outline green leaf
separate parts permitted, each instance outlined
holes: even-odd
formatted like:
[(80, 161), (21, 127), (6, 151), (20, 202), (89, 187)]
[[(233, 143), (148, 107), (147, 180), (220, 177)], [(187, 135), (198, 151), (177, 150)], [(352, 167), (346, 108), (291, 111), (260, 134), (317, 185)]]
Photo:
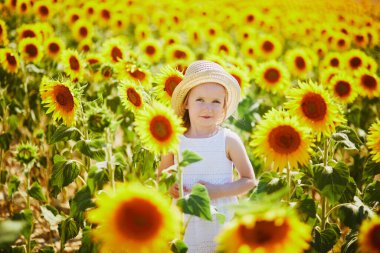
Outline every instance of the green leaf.
[(332, 133), (332, 138), (340, 145), (344, 147), (344, 149), (349, 150), (357, 150), (357, 149), (354, 143), (348, 138), (347, 134), (346, 134), (342, 132)]
[(108, 182), (108, 175), (105, 170), (96, 166), (92, 166), (89, 171), (87, 180), (87, 184), (91, 192), (94, 193), (96, 190), (101, 189), (104, 187), (102, 186)]
[(95, 207), (95, 205), (92, 200), (91, 190), (87, 185), (80, 190), (78, 191), (72, 200), (70, 200), (70, 216), (74, 218), (77, 222), (83, 222), (84, 218), (84, 212), (85, 212), (87, 208)]
[(200, 184), (197, 184), (193, 186), (191, 193), (183, 198), (178, 199), (177, 204), (178, 207), (186, 214), (194, 215), (206, 220), (212, 221), (212, 217), (210, 207), (210, 201), (206, 187)]
[(18, 246), (12, 247), (11, 252), (12, 253), (26, 253), (26, 246), (24, 245), (20, 246)]
[(60, 157), (54, 157), (55, 162), (53, 166), (52, 176), (51, 177), (49, 181), (49, 185), (51, 190), (51, 194), (55, 197), (58, 195), (62, 188), (68, 185), (74, 181), (79, 174), (80, 172), (79, 166), (77, 161), (73, 160), (63, 160), (62, 161)]
[(93, 242), (91, 238), (92, 238), (91, 235), (92, 230), (90, 226), (87, 226), (83, 228), (82, 233), (81, 247), (80, 248), (77, 252), (80, 253), (95, 253), (99, 252), (96, 246), (95, 242)]
[(105, 145), (104, 140), (98, 139), (94, 139), (96, 140), (81, 140), (76, 143), (74, 147), (74, 149), (79, 149), (81, 153), (97, 161), (104, 161), (105, 159), (105, 150), (104, 152), (103, 148)]
[(11, 244), (21, 235), (21, 232), (25, 224), (25, 222), (21, 221), (3, 220), (5, 221), (0, 221), (0, 249), (10, 245)]
[(64, 246), (67, 241), (77, 236), (79, 232), (79, 229), (74, 219), (72, 218), (67, 218), (67, 219), (60, 223), (58, 227), (59, 232), (61, 239), (61, 245)]
[(380, 202), (380, 181), (376, 181), (371, 183), (365, 188), (363, 200), (366, 204), (372, 205)]
[(349, 170), (345, 163), (339, 162), (334, 167), (328, 166), (325, 167), (320, 165), (313, 166), (313, 177), (316, 187), (320, 192), (323, 196), (327, 197), (332, 204), (336, 204), (341, 199), (344, 192), (349, 182)]
[(177, 239), (171, 242), (171, 251), (175, 253), (186, 253), (188, 250), (188, 248), (186, 244), (181, 240)]
[(46, 246), (42, 248), (37, 252), (40, 253), (55, 253), (55, 251), (53, 247), (49, 246)]
[(342, 253), (354, 253), (358, 252), (358, 231), (354, 230), (350, 230), (352, 231), (347, 235), (345, 239), (345, 243), (342, 245), (341, 250)]
[[(355, 149), (357, 149), (356, 147), (359, 147), (364, 144), (355, 130), (354, 128), (345, 125), (341, 125), (336, 128), (336, 132), (340, 133), (344, 133), (347, 137), (350, 143), (345, 143), (343, 140), (342, 144), (350, 146), (354, 143)], [(334, 139), (334, 135), (333, 133), (333, 137)], [(340, 138), (339, 136), (338, 139)], [(345, 140), (345, 137), (344, 138)]]
[(380, 163), (377, 163), (372, 160), (368, 160), (364, 168), (363, 174), (363, 178), (372, 180), (372, 177), (378, 174), (380, 174)]
[(42, 190), (42, 188), (40, 184), (36, 181), (32, 184), (31, 188), (28, 191), (29, 196), (36, 199), (37, 200), (42, 202), (46, 202), (47, 200)]
[(313, 230), (313, 240), (311, 244), (312, 246), (317, 252), (322, 253), (326, 253), (333, 248), (333, 247), (339, 238), (340, 236), (335, 227), (330, 227), (320, 232), (317, 228)]
[(4, 170), (0, 171), (0, 184), (5, 184), (7, 180), (8, 174), (9, 174), (7, 170)]
[(53, 207), (48, 205), (44, 206), (41, 206), (40, 208), (43, 216), (45, 220), (47, 220), (51, 226), (55, 226), (57, 225), (65, 219), (65, 217), (57, 213), (59, 212)]
[(54, 132), (51, 137), (47, 139), (48, 144), (53, 144), (59, 141), (75, 140), (79, 140), (81, 136), (83, 136), (79, 129), (78, 129), (75, 127), (68, 127), (64, 125), (60, 125)]
[(11, 198), (12, 196), (18, 189), (20, 182), (18, 178), (19, 177), (17, 177), (13, 175), (10, 179), (7, 185), (8, 185), (8, 194)]
[(349, 181), (343, 193), (342, 192), (342, 197), (340, 198), (339, 203), (348, 203), (353, 201), (356, 193), (357, 187), (355, 181), (352, 177), (349, 177)]
[(203, 159), (196, 153), (188, 150), (184, 150), (182, 154), (182, 156), (183, 160), (179, 163), (179, 166), (184, 167), (188, 166), (188, 165), (199, 161)]
[(264, 172), (260, 177), (259, 179), (259, 183), (255, 192), (259, 194), (265, 193), (270, 194), (286, 187), (288, 185), (287, 184), (284, 178), (279, 177), (277, 173), (273, 172)]
[(32, 231), (31, 230), (33, 223), (33, 214), (31, 209), (25, 209), (20, 212), (21, 213), (16, 213), (13, 218), (14, 220), (18, 221), (22, 221), (24, 222), (24, 226), (22, 230), (21, 229), (21, 234), (26, 238), (31, 235)]
[(9, 150), (10, 144), (12, 140), (12, 135), (9, 133), (2, 133), (4, 134), (0, 134), (0, 148), (1, 150), (5, 150), (5, 151)]
[(317, 206), (314, 201), (314, 200), (308, 197), (304, 199), (297, 202), (295, 206), (295, 210), (296, 209), (300, 219), (304, 222), (309, 223), (313, 223), (315, 219), (317, 211)]

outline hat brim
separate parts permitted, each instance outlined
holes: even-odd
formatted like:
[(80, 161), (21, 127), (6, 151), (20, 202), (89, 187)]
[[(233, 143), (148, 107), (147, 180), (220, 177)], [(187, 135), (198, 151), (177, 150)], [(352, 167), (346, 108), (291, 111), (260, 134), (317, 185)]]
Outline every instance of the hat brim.
[(180, 82), (174, 90), (171, 99), (172, 107), (177, 115), (181, 118), (184, 114), (185, 110), (185, 106), (183, 103), (186, 96), (191, 89), (203, 83), (217, 83), (225, 87), (227, 95), (226, 106), (226, 118), (230, 117), (236, 110), (238, 105), (240, 101), (240, 87), (237, 81), (234, 77), (229, 74), (225, 72), (212, 70), (207, 70), (209, 71), (205, 71), (187, 76)]

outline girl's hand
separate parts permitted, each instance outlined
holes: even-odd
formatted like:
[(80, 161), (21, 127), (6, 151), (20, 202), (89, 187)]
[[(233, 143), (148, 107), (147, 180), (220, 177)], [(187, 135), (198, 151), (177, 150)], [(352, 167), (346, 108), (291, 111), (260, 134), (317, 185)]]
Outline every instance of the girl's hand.
[(216, 194), (218, 190), (216, 185), (208, 182), (207, 181), (199, 180), (198, 183), (205, 186), (208, 192), (208, 194), (211, 200), (212, 199), (216, 197), (215, 194)]
[[(169, 193), (172, 197), (176, 199), (179, 198), (179, 187), (178, 183), (175, 183), (171, 186), (173, 187), (170, 187), (168, 191), (169, 191)], [(184, 193), (188, 193), (191, 191), (185, 186), (183, 187)]]

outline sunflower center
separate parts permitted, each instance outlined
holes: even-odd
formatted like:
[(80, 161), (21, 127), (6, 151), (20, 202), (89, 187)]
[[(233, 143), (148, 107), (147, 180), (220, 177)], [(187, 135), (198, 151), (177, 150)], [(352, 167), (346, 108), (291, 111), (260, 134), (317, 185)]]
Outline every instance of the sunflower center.
[(219, 51), (223, 51), (227, 53), (229, 52), (229, 50), (227, 46), (226, 45), (222, 45), (219, 47)]
[(123, 55), (121, 51), (118, 47), (113, 47), (111, 51), (111, 56), (114, 62), (118, 62), (120, 58), (121, 60), (123, 56)]
[(39, 11), (42, 16), (48, 16), (49, 14), (49, 9), (45, 6), (40, 6)]
[(375, 90), (377, 87), (377, 82), (375, 78), (373, 76), (365, 74), (361, 78), (361, 82), (367, 89), (371, 90)]
[(57, 53), (59, 50), (59, 46), (58, 44), (53, 42), (54, 43), (50, 43), (48, 47), (49, 51), (53, 53)]
[(274, 48), (274, 47), (273, 43), (269, 41), (265, 41), (262, 46), (263, 50), (266, 52), (271, 52)]
[(271, 83), (275, 83), (278, 82), (278, 81), (280, 77), (280, 73), (277, 69), (273, 68), (269, 68), (271, 69), (266, 70), (264, 74), (264, 77), (267, 81)]
[(71, 21), (72, 23), (76, 22), (79, 18), (80, 17), (76, 14), (73, 14), (71, 17)]
[(334, 58), (330, 60), (330, 65), (334, 67), (338, 67), (339, 65), (339, 60), (336, 58)]
[(346, 97), (350, 94), (351, 88), (350, 84), (348, 82), (340, 80), (340, 81), (337, 82), (334, 88), (334, 89), (336, 93), (339, 97)]
[(67, 112), (69, 112), (73, 110), (74, 106), (74, 99), (68, 87), (67, 87), (63, 85), (57, 85), (56, 87), (55, 85), (54, 92), (56, 101), (59, 105), (60, 108)]
[(295, 60), (295, 64), (298, 69), (302, 70), (306, 68), (306, 63), (303, 57), (299, 56), (297, 56)]
[(186, 53), (180, 50), (175, 50), (174, 55), (175, 58), (180, 59), (185, 59), (187, 55)]
[(26, 53), (31, 57), (34, 57), (38, 55), (38, 51), (37, 47), (33, 44), (28, 44), (25, 49)]
[(246, 19), (248, 23), (250, 23), (254, 21), (254, 16), (250, 14), (250, 15), (247, 16)]
[(109, 11), (104, 9), (101, 11), (101, 15), (105, 20), (109, 20), (111, 16)]
[(169, 120), (166, 117), (159, 115), (153, 118), (150, 123), (150, 131), (154, 138), (161, 142), (167, 141), (172, 135), (173, 131), (172, 127)]
[(364, 41), (364, 37), (362, 35), (359, 35), (355, 36), (356, 41), (359, 43), (363, 42)]
[(150, 45), (146, 47), (146, 53), (149, 55), (154, 55), (156, 51), (155, 47)]
[(267, 245), (278, 244), (285, 240), (286, 240), (289, 230), (289, 226), (286, 221), (282, 224), (276, 224), (275, 221), (257, 221), (253, 227), (240, 226), (238, 230), (243, 242), (253, 247), (258, 247)]
[(345, 46), (345, 42), (346, 43), (344, 39), (339, 39), (338, 42), (338, 46), (341, 47)]
[(86, 37), (88, 35), (88, 31), (86, 27), (80, 27), (79, 32), (82, 37)]
[(139, 80), (143, 80), (145, 78), (146, 74), (143, 72), (137, 69), (138, 70), (132, 71), (129, 72), (132, 77)]
[(142, 103), (141, 98), (137, 92), (132, 88), (128, 88), (127, 91), (127, 95), (128, 99), (131, 103), (137, 107), (139, 107)]
[(88, 58), (88, 63), (91, 65), (99, 63), (99, 60), (94, 58), (90, 58), (89, 60)]
[(380, 250), (380, 225), (378, 224), (376, 224), (371, 230), (369, 233), (370, 237), (370, 242), (373, 249)]
[(325, 101), (321, 95), (320, 94), (312, 93), (307, 93), (303, 98), (301, 104), (304, 115), (308, 118), (315, 121), (323, 120), (326, 114), (327, 110), (327, 105)]
[(26, 3), (22, 3), (21, 6), (22, 13), (23, 11), (24, 13), (27, 9), (27, 4)]
[(289, 154), (297, 150), (299, 147), (301, 143), (301, 139), (299, 133), (292, 127), (288, 125), (282, 125), (272, 129), (272, 130), (269, 135), (269, 143), (271, 147), (271, 148), (275, 150), (275, 152), (282, 154)]
[(6, 59), (9, 65), (13, 66), (17, 65), (17, 62), (15, 57), (9, 53), (6, 54)]
[(2, 36), (3, 32), (3, 28), (0, 24), (0, 36)]
[(32, 38), (36, 37), (36, 35), (34, 31), (30, 30), (25, 30), (22, 34), (22, 38)]
[(199, 33), (195, 32), (193, 34), (194, 41), (195, 39), (197, 42), (198, 38), (198, 34)]
[(241, 79), (238, 75), (232, 74), (232, 75), (237, 81), (240, 87), (241, 87), (241, 83), (242, 83)]
[(137, 241), (143, 242), (148, 241), (155, 237), (162, 227), (163, 219), (162, 215), (159, 211), (156, 206), (152, 204), (149, 200), (144, 199), (136, 197), (132, 199), (121, 204), (116, 212), (115, 217), (116, 228), (117, 228), (123, 237)]
[(168, 78), (167, 79), (165, 82), (165, 90), (167, 94), (171, 97), (173, 92), (176, 87), (182, 80), (183, 79), (177, 76), (172, 76)]
[(69, 59), (70, 68), (75, 71), (78, 71), (80, 69), (80, 65), (78, 60), (75, 56), (71, 56)]
[(209, 34), (211, 35), (215, 35), (215, 33), (216, 33), (214, 29), (209, 29)]
[(90, 50), (90, 46), (87, 44), (82, 46), (82, 50), (85, 52), (88, 52)]
[(355, 57), (351, 58), (349, 62), (351, 67), (354, 69), (356, 69), (360, 67), (362, 63), (362, 60), (358, 57)]

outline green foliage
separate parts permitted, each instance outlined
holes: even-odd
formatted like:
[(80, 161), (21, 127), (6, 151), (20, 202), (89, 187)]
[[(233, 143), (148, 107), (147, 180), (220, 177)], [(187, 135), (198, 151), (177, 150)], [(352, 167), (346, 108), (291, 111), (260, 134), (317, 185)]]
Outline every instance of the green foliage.
[(210, 207), (210, 201), (206, 187), (202, 185), (198, 184), (197, 184), (193, 186), (191, 193), (183, 198), (178, 199), (177, 204), (177, 205), (183, 212), (183, 213), (192, 215), (197, 216), (203, 219), (211, 221), (212, 217)]
[(79, 174), (80, 171), (78, 162), (74, 160), (66, 160), (64, 157), (56, 155), (54, 158), (54, 164), (52, 173), (51, 177), (49, 181), (50, 193), (55, 197), (59, 194), (63, 187), (67, 186), (75, 180)]

